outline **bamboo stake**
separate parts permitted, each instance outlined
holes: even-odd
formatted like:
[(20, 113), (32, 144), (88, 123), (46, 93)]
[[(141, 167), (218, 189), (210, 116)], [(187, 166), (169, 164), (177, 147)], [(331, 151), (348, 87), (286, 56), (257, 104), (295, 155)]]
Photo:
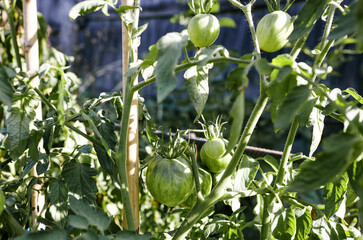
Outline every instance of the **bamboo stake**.
[[(127, 151), (127, 175), (130, 196), (134, 221), (135, 228), (138, 229), (139, 227), (139, 160), (139, 154), (138, 147), (139, 149), (138, 128), (138, 92), (134, 92), (130, 113), (128, 132)], [(132, 29), (126, 29), (123, 23), (122, 28), (122, 62), (123, 84), (123, 95), (125, 100), (125, 93), (126, 77), (123, 77), (127, 71), (131, 56), (137, 56), (137, 49), (133, 49), (133, 52), (130, 52), (130, 41), (129, 36), (131, 33)], [(135, 2), (134, 0), (122, 0), (121, 4), (125, 6), (134, 6)], [(124, 221), (124, 227), (127, 229), (126, 221)], [(134, 25), (137, 24), (137, 20), (136, 23), (134, 21)], [(137, 77), (135, 81), (137, 84)], [(133, 62), (136, 59), (132, 59)]]
[[(37, 36), (38, 23), (37, 18), (37, 0), (23, 0), (24, 29), (24, 48), (27, 70), (31, 75), (36, 74), (39, 69), (39, 48)], [(42, 184), (36, 184), (33, 186), (31, 204), (34, 209), (32, 213), (33, 216), (40, 216), (42, 210), (45, 204), (45, 196), (42, 192)], [(36, 119), (41, 120), (42, 118), (42, 108), (41, 103), (39, 103), (36, 112)], [(39, 87), (40, 80), (37, 76), (32, 80), (31, 85), (35, 88)], [(35, 166), (31, 170), (31, 175), (35, 177), (39, 177), (36, 171)], [(36, 218), (33, 219), (33, 224), (37, 224)], [(43, 142), (41, 140), (38, 146), (42, 146)]]

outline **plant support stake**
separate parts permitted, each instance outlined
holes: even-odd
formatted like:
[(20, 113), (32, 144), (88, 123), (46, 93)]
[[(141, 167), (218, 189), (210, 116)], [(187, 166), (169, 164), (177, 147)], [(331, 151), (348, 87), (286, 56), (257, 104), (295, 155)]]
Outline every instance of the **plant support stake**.
[[(24, 46), (25, 56), (26, 62), (27, 72), (32, 75), (37, 73), (39, 69), (39, 48), (37, 36), (38, 21), (37, 20), (37, 0), (23, 0), (24, 27)], [(42, 184), (36, 183), (33, 188), (32, 193), (32, 197), (31, 202), (34, 209), (32, 213), (34, 217), (40, 216), (41, 211), (45, 204), (45, 196), (42, 192)], [(42, 118), (42, 108), (40, 100), (38, 106), (36, 110), (36, 119), (41, 120)], [(38, 76), (37, 76), (32, 79), (31, 85), (34, 89), (39, 87), (40, 80)], [(39, 177), (36, 171), (35, 165), (31, 170), (31, 175), (35, 177)], [(40, 141), (38, 147), (42, 146), (44, 142)], [(36, 224), (36, 219), (35, 217), (32, 224)], [(35, 162), (39, 159), (34, 159)], [(39, 228), (43, 227), (40, 224)]]
[[(138, 150), (139, 146), (138, 131), (138, 93), (134, 91), (132, 98), (128, 125), (126, 158), (127, 178), (133, 218), (134, 222), (134, 228), (138, 230), (139, 222), (139, 154)], [(123, 98), (125, 101), (127, 93), (126, 87), (128, 79), (125, 75), (128, 69), (129, 63), (134, 61), (136, 59), (137, 51), (136, 47), (131, 47), (133, 39), (130, 39), (133, 29), (137, 28), (138, 9), (135, 10), (134, 21), (132, 27), (128, 26), (122, 25), (122, 63), (123, 85)], [(122, 0), (122, 6), (134, 6), (139, 1), (131, 0)], [(127, 221), (124, 221), (124, 228), (131, 230), (127, 225)], [(138, 80), (137, 76), (134, 80), (137, 85)], [(127, 218), (126, 213), (124, 210), (124, 217)]]

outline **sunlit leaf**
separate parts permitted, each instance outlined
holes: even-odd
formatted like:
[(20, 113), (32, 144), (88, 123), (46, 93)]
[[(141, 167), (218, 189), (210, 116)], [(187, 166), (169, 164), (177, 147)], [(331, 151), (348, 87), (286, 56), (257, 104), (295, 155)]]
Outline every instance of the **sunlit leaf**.
[(178, 62), (181, 55), (182, 49), (187, 44), (188, 38), (179, 33), (173, 32), (167, 34), (159, 39), (156, 45), (158, 50), (157, 62), (156, 66), (155, 71), (157, 86), (157, 101), (160, 103), (174, 90), (177, 85), (178, 80), (174, 72), (174, 68)]

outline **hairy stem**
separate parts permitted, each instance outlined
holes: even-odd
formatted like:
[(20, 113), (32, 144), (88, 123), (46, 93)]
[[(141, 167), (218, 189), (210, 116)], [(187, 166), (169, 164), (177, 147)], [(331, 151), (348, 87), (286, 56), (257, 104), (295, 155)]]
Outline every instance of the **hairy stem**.
[(21, 71), (22, 71), (22, 66), (21, 61), (18, 44), (17, 41), (17, 36), (14, 21), (13, 7), (9, 5), (9, 0), (4, 0), (4, 5), (10, 27), (11, 37), (14, 49), (17, 64)]
[(197, 203), (191, 210), (175, 234), (173, 239), (177, 240), (184, 239), (190, 230), (203, 214), (222, 198), (225, 192), (225, 189), (242, 156), (249, 140), (261, 115), (263, 112), (268, 101), (268, 97), (263, 93), (258, 99), (255, 105), (250, 117), (242, 134), (240, 140), (238, 144), (235, 152), (230, 162), (217, 185), (214, 187), (209, 195), (205, 197), (205, 200)]
[(277, 188), (280, 186), (279, 185), (283, 184), (283, 180), (285, 175), (287, 163), (288, 163), (289, 157), (291, 153), (292, 146), (294, 142), (295, 138), (299, 125), (297, 118), (295, 117), (290, 128), (288, 135), (283, 152), (278, 171), (275, 183), (275, 188)]
[(130, 113), (133, 97), (133, 91), (131, 91), (132, 83), (134, 79), (129, 77), (128, 77), (126, 81), (125, 92), (124, 107), (122, 112), (120, 136), (119, 143), (119, 147), (116, 160), (116, 163), (118, 170), (120, 181), (121, 192), (124, 209), (126, 220), (128, 230), (132, 231), (136, 230), (134, 221), (132, 208), (130, 196), (129, 192), (129, 188), (127, 176), (127, 143), (128, 133), (129, 119)]

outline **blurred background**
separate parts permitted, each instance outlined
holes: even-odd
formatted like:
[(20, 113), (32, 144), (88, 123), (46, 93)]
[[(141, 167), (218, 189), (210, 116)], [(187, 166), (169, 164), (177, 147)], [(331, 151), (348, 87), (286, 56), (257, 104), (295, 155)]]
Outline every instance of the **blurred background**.
[[(82, 80), (82, 84), (79, 90), (80, 101), (97, 96), (102, 92), (112, 92), (121, 90), (121, 54), (122, 50), (121, 31), (121, 24), (118, 16), (113, 12), (109, 10), (110, 16), (105, 16), (99, 12), (80, 17), (73, 22), (69, 20), (68, 13), (72, 6), (82, 0), (38, 0), (38, 8), (50, 25), (50, 41), (53, 46), (66, 54), (74, 57), (71, 70), (77, 74)], [(141, 43), (139, 49), (140, 58), (147, 54), (149, 46), (156, 43), (159, 38), (169, 32), (179, 32), (183, 30), (192, 15), (185, 1), (177, 0), (141, 0), (140, 26), (148, 23), (147, 29), (141, 36)], [(156, 123), (162, 123), (164, 129), (186, 129), (195, 117), (195, 112), (188, 95), (182, 79), (183, 73), (180, 73), (180, 84), (173, 94), (166, 99), (162, 104), (156, 104), (156, 88), (154, 84), (142, 90), (141, 96), (147, 99), (146, 104), (151, 115)], [(240, 56), (252, 52), (253, 45), (247, 23), (243, 13), (226, 0), (219, 0), (219, 4), (215, 4), (215, 15), (223, 22), (220, 34), (215, 44), (221, 44), (227, 48), (232, 55)], [(338, 87), (345, 89), (349, 87), (355, 88), (358, 93), (363, 93), (363, 56), (337, 50), (331, 52), (328, 58), (328, 63), (334, 67), (335, 72), (326, 80), (331, 88)], [(210, 77), (210, 96), (206, 106), (205, 115), (208, 120), (213, 120), (217, 114), (222, 114), (228, 120), (228, 112), (231, 106), (230, 95), (225, 89), (225, 78), (234, 66), (223, 64), (216, 64)], [(252, 145), (279, 150), (283, 149), (283, 144), (287, 134), (283, 131), (278, 135), (274, 134), (272, 124), (267, 113), (259, 124), (259, 129), (251, 141)], [(258, 95), (258, 77), (251, 72), (249, 87), (246, 91), (246, 115), (250, 112)], [(299, 131), (299, 142), (294, 145), (295, 152), (304, 152), (308, 149), (311, 137), (310, 131)], [(324, 27), (324, 22), (319, 20), (307, 42), (308, 48), (312, 50), (320, 38)], [(253, 10), (255, 24), (268, 12), (264, 0), (258, 0)], [(305, 1), (299, 0), (287, 11), (292, 16), (296, 15), (302, 7)], [(326, 122), (326, 135), (332, 132), (340, 126), (338, 122)], [(311, 61), (311, 56), (307, 50), (304, 54), (300, 54), (298, 61)], [(277, 53), (269, 54), (264, 53), (263, 57), (270, 59)], [(289, 47), (280, 51), (279, 53), (289, 52)], [(352, 0), (346, 0), (342, 3), (349, 4)], [(190, 55), (194, 54), (191, 50)]]

